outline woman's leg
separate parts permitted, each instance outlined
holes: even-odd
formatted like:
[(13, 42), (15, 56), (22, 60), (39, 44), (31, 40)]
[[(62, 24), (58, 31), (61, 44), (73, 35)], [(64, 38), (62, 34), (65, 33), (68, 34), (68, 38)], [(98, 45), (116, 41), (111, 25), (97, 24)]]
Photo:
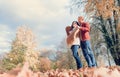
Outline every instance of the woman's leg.
[(83, 66), (82, 65), (78, 52), (79, 45), (73, 45), (71, 48), (71, 49), (73, 53), (73, 57), (75, 58), (77, 66), (77, 69), (79, 69)]

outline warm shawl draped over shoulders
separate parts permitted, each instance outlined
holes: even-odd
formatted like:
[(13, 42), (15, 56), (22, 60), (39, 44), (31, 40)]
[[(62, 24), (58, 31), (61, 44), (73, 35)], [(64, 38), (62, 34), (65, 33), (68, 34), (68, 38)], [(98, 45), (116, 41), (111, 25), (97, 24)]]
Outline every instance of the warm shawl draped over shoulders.
[(71, 45), (76, 37), (79, 37), (79, 29), (77, 28), (73, 29), (71, 33), (70, 34), (71, 28), (71, 26), (66, 26), (66, 28), (65, 28), (67, 36), (66, 41), (68, 46)]

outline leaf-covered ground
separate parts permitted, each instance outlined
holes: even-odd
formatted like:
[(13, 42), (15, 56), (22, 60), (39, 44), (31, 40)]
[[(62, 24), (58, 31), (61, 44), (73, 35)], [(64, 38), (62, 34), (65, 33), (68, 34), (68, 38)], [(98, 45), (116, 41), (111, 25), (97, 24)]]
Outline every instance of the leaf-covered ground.
[(4, 73), (5, 72), (0, 72), (0, 77), (120, 77), (120, 68), (119, 66), (107, 67), (103, 67), (89, 68), (86, 67), (79, 70), (68, 69), (70, 70), (63, 69), (49, 70), (45, 72), (34, 72), (29, 69), (28, 70), (28, 65), (26, 64), (22, 67), (24, 68), (16, 68), (8, 72)]

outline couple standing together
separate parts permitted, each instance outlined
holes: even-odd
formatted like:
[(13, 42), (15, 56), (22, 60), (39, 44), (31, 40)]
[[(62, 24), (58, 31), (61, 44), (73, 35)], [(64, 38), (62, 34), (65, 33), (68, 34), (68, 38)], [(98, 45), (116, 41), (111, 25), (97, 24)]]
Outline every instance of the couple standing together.
[(90, 40), (90, 34), (89, 36), (90, 29), (90, 25), (88, 23), (84, 22), (84, 18), (81, 16), (79, 16), (78, 19), (78, 21), (73, 21), (71, 26), (67, 27), (66, 26), (67, 38), (66, 40), (68, 45), (70, 45), (71, 51), (72, 49), (73, 56), (75, 59), (77, 65), (77, 69), (83, 68), (81, 67), (83, 66), (79, 56), (78, 51), (79, 47), (81, 47), (83, 54), (87, 62), (89, 68), (90, 67), (95, 67), (96, 65), (96, 63), (94, 55), (91, 47)]

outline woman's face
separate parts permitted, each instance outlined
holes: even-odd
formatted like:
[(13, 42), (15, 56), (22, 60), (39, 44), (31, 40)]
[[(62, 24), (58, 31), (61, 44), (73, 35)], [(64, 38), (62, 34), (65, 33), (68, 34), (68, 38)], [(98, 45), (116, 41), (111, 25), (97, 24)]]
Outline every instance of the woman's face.
[(73, 22), (73, 27), (77, 27), (77, 23), (75, 22)]

